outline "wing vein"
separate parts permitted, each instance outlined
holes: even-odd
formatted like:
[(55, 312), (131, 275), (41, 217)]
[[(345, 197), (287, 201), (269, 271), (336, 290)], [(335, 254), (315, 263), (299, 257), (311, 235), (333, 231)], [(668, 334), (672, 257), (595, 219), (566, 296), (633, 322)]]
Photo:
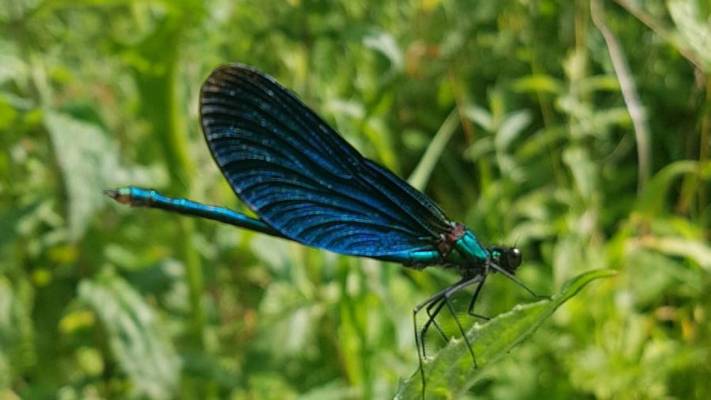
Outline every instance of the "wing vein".
[(202, 128), (213, 157), (235, 192), (264, 221), (285, 236), (305, 244), (345, 254), (394, 259), (413, 251), (436, 250), (436, 241), (451, 230), (451, 223), (438, 206), (392, 173), (362, 156), (315, 113), (273, 79), (249, 67), (236, 64), (217, 68), (208, 78), (201, 91), (200, 110)]

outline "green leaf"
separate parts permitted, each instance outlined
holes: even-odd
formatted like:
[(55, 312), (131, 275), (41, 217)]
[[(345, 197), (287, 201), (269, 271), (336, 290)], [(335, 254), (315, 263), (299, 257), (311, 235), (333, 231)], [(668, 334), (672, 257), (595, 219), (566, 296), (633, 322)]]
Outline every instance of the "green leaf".
[(689, 258), (708, 271), (711, 271), (711, 247), (707, 245), (702, 241), (679, 237), (663, 237), (647, 236), (640, 240), (641, 244), (646, 247), (671, 256), (677, 256)]
[(590, 199), (597, 188), (597, 168), (591, 159), (588, 150), (581, 147), (568, 147), (563, 153), (563, 160), (567, 165), (572, 173), (576, 185), (580, 195), (584, 199)]
[(490, 132), (495, 131), (495, 126), (494, 119), (491, 113), (487, 110), (481, 107), (474, 105), (470, 105), (463, 108), (464, 115), (473, 122), (477, 124), (482, 127), (485, 131)]
[(130, 379), (133, 396), (155, 399), (175, 398), (180, 374), (180, 360), (168, 337), (164, 332), (152, 309), (135, 290), (119, 277), (113, 274), (103, 274), (94, 280), (83, 280), (79, 286), (79, 298), (93, 309), (103, 325), (111, 351), (121, 369)]
[[(592, 280), (615, 275), (616, 271), (605, 269), (600, 269), (586, 272), (565, 283), (560, 292), (550, 299), (522, 305), (518, 305), (508, 312), (500, 315), (483, 325), (476, 325), (467, 332), (467, 336), (473, 348), (478, 364), (475, 368), (465, 342), (461, 339), (454, 339), (432, 359), (425, 360), (424, 367), (426, 380), (427, 398), (458, 398), (468, 390), (487, 367), (510, 351), (514, 346), (527, 338), (554, 313), (557, 308), (574, 296)], [(402, 383), (395, 399), (420, 399), (422, 395), (420, 371), (416, 371), (412, 376)]]
[(509, 113), (499, 127), (496, 138), (496, 147), (501, 151), (505, 151), (509, 146), (523, 131), (531, 122), (532, 118), (530, 112), (527, 110), (520, 110)]
[(637, 211), (648, 216), (655, 216), (664, 213), (665, 203), (667, 199), (667, 194), (670, 190), (675, 179), (684, 175), (697, 173), (701, 179), (707, 179), (711, 174), (711, 162), (699, 164), (699, 162), (688, 160), (674, 162), (667, 165), (663, 168), (649, 181), (644, 190), (640, 195), (636, 207)]
[(535, 74), (516, 79), (513, 84), (513, 90), (517, 92), (526, 93), (533, 93), (537, 92), (557, 94), (561, 92), (563, 84), (559, 80), (552, 76), (544, 74)]
[(404, 63), (404, 58), (402, 52), (393, 36), (386, 32), (373, 32), (372, 34), (368, 35), (362, 40), (365, 47), (370, 48), (379, 52), (385, 56), (390, 61), (392, 70), (398, 71), (402, 70)]
[(130, 183), (139, 185), (163, 181), (156, 173), (149, 173), (139, 168), (129, 170), (120, 166), (118, 146), (99, 125), (93, 124), (66, 114), (48, 110), (44, 117), (44, 123), (49, 133), (63, 178), (68, 198), (69, 237), (75, 241), (81, 238), (95, 212), (107, 203), (101, 191), (106, 188)]
[(28, 69), (27, 66), (21, 57), (18, 49), (16, 43), (11, 42), (4, 40), (0, 40), (0, 85), (10, 80), (14, 80), (19, 81), (25, 77)]
[(711, 71), (711, 17), (702, 15), (702, 10), (696, 2), (692, 1), (673, 0), (668, 2), (669, 12), (678, 30), (680, 42), (688, 49), (694, 52), (703, 61), (706, 72)]
[(117, 146), (112, 146), (106, 135), (100, 127), (74, 118), (68, 115), (49, 111), (45, 117), (45, 125), (51, 137), (57, 159), (63, 176), (68, 197), (69, 232), (72, 239), (79, 239), (84, 232), (93, 214), (104, 202), (101, 190), (109, 185), (106, 179), (106, 173), (118, 167)]
[(35, 345), (35, 334), (31, 313), (32, 302), (28, 300), (33, 295), (29, 281), (24, 280), (14, 283), (0, 273), (0, 388), (9, 387), (17, 374), (22, 374), (25, 368), (36, 363), (37, 355)]

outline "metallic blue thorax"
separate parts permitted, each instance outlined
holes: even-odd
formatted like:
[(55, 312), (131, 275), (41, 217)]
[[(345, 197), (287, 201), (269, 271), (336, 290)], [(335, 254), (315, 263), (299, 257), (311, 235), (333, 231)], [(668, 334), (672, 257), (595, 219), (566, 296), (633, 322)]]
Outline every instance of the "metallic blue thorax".
[(490, 252), (485, 248), (482, 245), (478, 240), (473, 232), (468, 229), (466, 229), (464, 234), (454, 243), (454, 251), (450, 255), (455, 252), (466, 260), (480, 264), (482, 264), (489, 260), (491, 256)]
[(463, 227), (463, 229), (460, 234), (445, 240), (443, 249), (439, 251), (435, 250), (408, 252), (398, 256), (388, 258), (385, 260), (401, 262), (407, 265), (423, 266), (434, 265), (454, 265), (462, 267), (466, 269), (476, 268), (484, 265), (492, 256), (491, 252), (482, 245), (471, 230)]

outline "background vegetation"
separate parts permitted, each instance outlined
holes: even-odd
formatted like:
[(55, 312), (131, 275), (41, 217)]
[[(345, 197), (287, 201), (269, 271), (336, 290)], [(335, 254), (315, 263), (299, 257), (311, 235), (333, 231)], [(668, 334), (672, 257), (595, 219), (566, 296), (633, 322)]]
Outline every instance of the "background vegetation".
[[(421, 0), (374, 2), (306, 0), (214, 1), (2, 0), (0, 9), (0, 398), (188, 398), (277, 399), (389, 398), (418, 365), (409, 315), (413, 306), (456, 278), (434, 269), (419, 273), (394, 265), (343, 257), (221, 225), (160, 212), (116, 206), (101, 195), (101, 189), (128, 184), (151, 186), (170, 194), (243, 209), (211, 161), (197, 123), (197, 94), (204, 77), (218, 64), (239, 60), (272, 74), (306, 100), (364, 153), (425, 189), (452, 217), (469, 225), (488, 243), (518, 244), (526, 256), (519, 277), (538, 292), (551, 294), (567, 279), (590, 268), (618, 268), (617, 277), (597, 282), (566, 304), (532, 337), (482, 374), (470, 397), (495, 399), (556, 398), (707, 398), (711, 393), (711, 192), (708, 180), (711, 175), (711, 4), (706, 0), (524, 0), (512, 1)], [(511, 283), (495, 276), (484, 290), (478, 312), (494, 316), (529, 298)], [(432, 338), (431, 351), (442, 345)]]

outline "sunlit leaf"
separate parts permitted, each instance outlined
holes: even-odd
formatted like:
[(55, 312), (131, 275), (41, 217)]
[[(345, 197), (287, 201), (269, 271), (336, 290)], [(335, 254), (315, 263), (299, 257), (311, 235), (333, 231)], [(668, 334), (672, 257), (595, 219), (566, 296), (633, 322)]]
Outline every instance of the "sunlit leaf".
[(565, 150), (563, 154), (563, 159), (572, 173), (576, 185), (582, 198), (589, 199), (595, 189), (596, 183), (596, 170), (595, 166), (590, 159), (589, 154), (586, 150), (580, 147), (572, 147)]
[(464, 115), (487, 131), (491, 132), (495, 129), (494, 125), (493, 118), (489, 111), (481, 107), (475, 105), (471, 105), (464, 108)]
[(118, 276), (107, 273), (92, 280), (83, 280), (79, 286), (79, 298), (93, 309), (102, 325), (113, 356), (122, 370), (131, 381), (131, 389), (136, 396), (156, 399), (167, 399), (175, 397), (179, 379), (180, 361), (170, 339), (165, 332), (153, 310), (136, 291)]
[(711, 71), (711, 15), (702, 15), (702, 11), (696, 1), (671, 0), (667, 2), (672, 19), (673, 19), (680, 34), (681, 40), (684, 45), (695, 52), (698, 57), (703, 61), (707, 72)]
[[(36, 356), (34, 346), (34, 335), (28, 301), (26, 290), (30, 288), (23, 280), (14, 287), (8, 279), (0, 274), (0, 371), (2, 371), (2, 364), (4, 360), (13, 366), (12, 371), (19, 374), (24, 368), (33, 363)], [(1, 376), (0, 385), (8, 383), (9, 376)]]
[(640, 239), (640, 244), (645, 247), (656, 250), (671, 256), (679, 256), (686, 257), (692, 260), (708, 271), (711, 271), (711, 247), (702, 241), (678, 237), (659, 237), (650, 236)]
[(111, 186), (107, 174), (118, 169), (117, 148), (111, 145), (103, 131), (98, 126), (75, 119), (67, 115), (53, 112), (47, 112), (45, 118), (45, 124), (51, 136), (57, 158), (64, 178), (69, 199), (68, 206), (70, 235), (73, 239), (77, 239), (83, 234), (89, 221), (95, 210), (99, 208), (104, 200), (100, 189)]
[(476, 142), (468, 148), (465, 152), (465, 156), (472, 161), (476, 161), (495, 150), (494, 140), (490, 137), (484, 137)]
[(505, 150), (523, 131), (531, 122), (531, 114), (526, 109), (509, 113), (499, 127), (496, 137), (496, 147), (501, 151)]
[(555, 93), (561, 92), (562, 84), (556, 79), (549, 75), (538, 74), (536, 75), (532, 75), (517, 79), (513, 85), (514, 90), (521, 92), (532, 92)]
[(2, 39), (0, 39), (0, 84), (2, 84), (9, 80), (13, 80), (22, 81), (27, 73), (27, 67), (23, 60), (19, 57), (19, 52), (15, 44)]
[(69, 232), (72, 239), (79, 239), (85, 231), (94, 213), (106, 204), (105, 198), (102, 193), (103, 189), (133, 182), (138, 184), (150, 182), (155, 183), (155, 179), (161, 180), (158, 174), (147, 175), (144, 170), (137, 169), (130, 171), (120, 166), (118, 157), (119, 153), (117, 146), (98, 125), (77, 119), (69, 115), (48, 110), (45, 114), (45, 125), (50, 135), (64, 180), (68, 198)]
[(616, 92), (620, 90), (620, 85), (618, 79), (613, 75), (599, 75), (585, 78), (579, 82), (579, 90), (583, 93), (588, 93), (600, 91), (614, 91)]
[(386, 32), (375, 32), (365, 37), (363, 41), (364, 45), (381, 53), (391, 62), (391, 69), (397, 71), (402, 70), (404, 64), (402, 52), (397, 43), (392, 35)]
[(43, 2), (39, 0), (18, 0), (5, 3), (0, 8), (0, 21), (5, 22), (5, 21), (20, 20), (35, 9), (39, 7)]
[(640, 194), (636, 208), (640, 212), (650, 216), (657, 215), (664, 212), (665, 204), (667, 200), (667, 195), (674, 180), (686, 174), (701, 173), (701, 179), (707, 179), (711, 174), (711, 163), (708, 163), (704, 166), (700, 167), (698, 163), (694, 161), (678, 161), (667, 165), (654, 176), (647, 184), (644, 191)]

